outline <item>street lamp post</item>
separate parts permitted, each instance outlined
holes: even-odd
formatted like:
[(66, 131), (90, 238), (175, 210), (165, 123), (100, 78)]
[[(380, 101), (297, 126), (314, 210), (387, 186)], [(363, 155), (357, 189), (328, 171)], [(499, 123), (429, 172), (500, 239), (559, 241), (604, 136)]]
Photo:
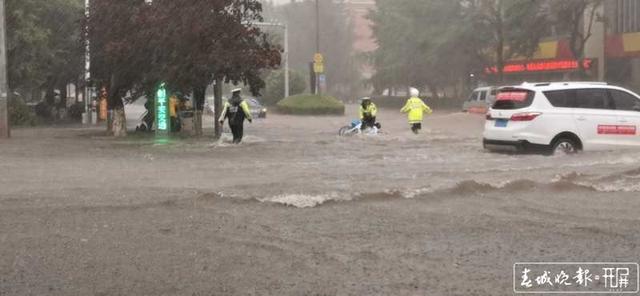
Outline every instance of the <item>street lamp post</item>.
[[(320, 54), (320, 22), (319, 17), (320, 19), (320, 14), (319, 1), (317, 0), (315, 2), (316, 29), (316, 54)], [(317, 94), (322, 95), (319, 76), (320, 76), (320, 73), (316, 73), (315, 78), (316, 90)]]
[(10, 131), (8, 115), (8, 93), (9, 93), (7, 81), (7, 60), (5, 40), (5, 36), (6, 32), (5, 27), (5, 4), (4, 0), (0, 0), (0, 138), (10, 138)]
[(90, 15), (90, 0), (85, 0), (85, 17), (87, 22), (85, 35), (85, 59), (84, 78), (85, 82), (84, 93), (84, 106), (85, 114), (83, 117), (83, 124), (91, 124), (91, 117), (90, 102), (89, 102), (91, 94), (90, 93), (89, 82), (91, 78), (90, 69), (91, 62), (90, 57), (90, 50), (89, 29), (89, 25), (88, 23)]

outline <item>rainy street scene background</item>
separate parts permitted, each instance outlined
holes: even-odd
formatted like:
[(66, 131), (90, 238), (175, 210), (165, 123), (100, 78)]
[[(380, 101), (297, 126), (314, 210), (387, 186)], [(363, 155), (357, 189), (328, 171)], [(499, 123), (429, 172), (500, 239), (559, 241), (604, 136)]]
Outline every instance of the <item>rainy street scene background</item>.
[(0, 295), (512, 295), (522, 293), (638, 293), (640, 248), (640, 0), (309, 0), (0, 0)]

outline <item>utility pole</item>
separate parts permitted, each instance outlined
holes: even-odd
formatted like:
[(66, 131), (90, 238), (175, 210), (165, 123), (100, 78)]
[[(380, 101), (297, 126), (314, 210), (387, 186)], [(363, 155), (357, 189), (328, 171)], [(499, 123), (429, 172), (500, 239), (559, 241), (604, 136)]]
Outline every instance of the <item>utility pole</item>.
[(286, 98), (290, 96), (289, 74), (289, 38), (288, 25), (284, 24), (284, 47), (285, 71), (284, 75), (285, 83), (285, 90), (284, 97)]
[[(316, 54), (320, 54), (320, 17), (319, 0), (315, 1), (316, 23)], [(315, 76), (316, 91), (320, 95), (318, 96), (322, 96), (322, 92), (320, 84), (320, 76), (318, 72)]]
[(319, 0), (316, 0), (315, 3), (316, 24), (316, 53), (320, 53), (320, 29), (319, 10)]
[(83, 124), (91, 124), (92, 120), (91, 118), (90, 101), (91, 93), (89, 85), (89, 82), (91, 78), (90, 69), (90, 63), (91, 65), (90, 56), (90, 50), (89, 29), (90, 5), (90, 0), (85, 0), (85, 16), (87, 23), (86, 31), (85, 36), (85, 67), (84, 69), (85, 73), (84, 78), (85, 82), (84, 93), (84, 109)]
[(6, 46), (5, 9), (5, 0), (0, 0), (0, 138), (9, 138), (10, 136), (9, 118), (8, 109), (8, 94), (9, 92), (7, 80), (7, 61)]

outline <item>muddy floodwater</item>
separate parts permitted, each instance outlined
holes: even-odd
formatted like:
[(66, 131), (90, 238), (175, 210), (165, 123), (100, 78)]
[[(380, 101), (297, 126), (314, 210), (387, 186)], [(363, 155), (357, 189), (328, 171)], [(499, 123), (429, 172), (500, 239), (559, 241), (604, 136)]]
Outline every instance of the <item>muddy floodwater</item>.
[(378, 118), (384, 127), (382, 135), (338, 138), (337, 129), (351, 121), (356, 109), (352, 105), (344, 117), (297, 117), (272, 114), (245, 127), (245, 142), (237, 146), (224, 141), (181, 139), (159, 142), (145, 135), (133, 135), (123, 140), (104, 137), (99, 128), (64, 127), (15, 129), (11, 140), (0, 141), (0, 295), (513, 295), (513, 263), (533, 261), (594, 262), (610, 261), (635, 262), (640, 261), (640, 150), (587, 152), (574, 156), (552, 156), (485, 153), (481, 144), (483, 116), (439, 111), (426, 120), (422, 134), (413, 136), (403, 115), (393, 110), (382, 110)]

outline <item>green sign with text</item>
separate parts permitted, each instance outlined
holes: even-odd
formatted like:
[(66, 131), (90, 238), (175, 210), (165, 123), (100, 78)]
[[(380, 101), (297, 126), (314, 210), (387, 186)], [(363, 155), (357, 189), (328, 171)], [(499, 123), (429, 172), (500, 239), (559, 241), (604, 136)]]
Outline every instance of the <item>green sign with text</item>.
[(169, 121), (169, 104), (165, 83), (162, 83), (158, 88), (156, 94), (155, 107), (156, 105), (156, 136), (165, 136), (168, 134), (170, 126)]

